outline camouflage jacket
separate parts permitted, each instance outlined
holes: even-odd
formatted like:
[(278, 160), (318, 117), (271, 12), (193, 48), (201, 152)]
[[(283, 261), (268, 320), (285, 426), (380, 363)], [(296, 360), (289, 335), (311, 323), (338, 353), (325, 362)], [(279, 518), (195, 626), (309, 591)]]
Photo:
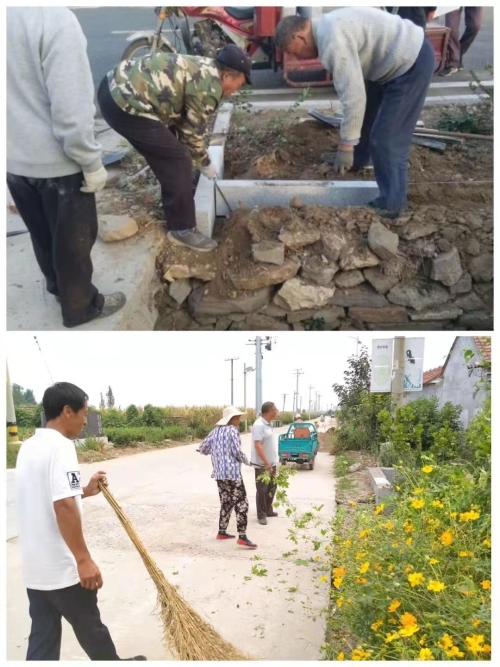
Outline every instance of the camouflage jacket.
[(159, 53), (130, 61), (121, 62), (108, 76), (111, 94), (118, 106), (128, 113), (160, 121), (176, 128), (181, 142), (189, 149), (195, 169), (210, 162), (206, 148), (207, 122), (220, 103), (223, 93), (220, 77), (213, 60), (206, 58), (166, 53)]

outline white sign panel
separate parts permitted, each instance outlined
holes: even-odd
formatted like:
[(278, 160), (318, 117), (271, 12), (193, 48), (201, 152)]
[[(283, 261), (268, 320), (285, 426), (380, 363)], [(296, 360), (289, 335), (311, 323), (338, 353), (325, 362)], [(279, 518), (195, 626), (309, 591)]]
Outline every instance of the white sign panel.
[(422, 391), (423, 387), (424, 348), (424, 338), (405, 338), (405, 361), (404, 392), (418, 391)]
[(371, 384), (370, 391), (374, 393), (391, 393), (393, 362), (393, 339), (374, 339), (372, 342), (372, 361)]

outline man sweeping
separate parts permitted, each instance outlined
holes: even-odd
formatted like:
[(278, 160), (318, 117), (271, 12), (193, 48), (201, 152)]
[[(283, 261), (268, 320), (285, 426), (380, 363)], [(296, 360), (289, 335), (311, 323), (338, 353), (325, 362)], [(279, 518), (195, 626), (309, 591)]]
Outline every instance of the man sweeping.
[[(100, 494), (99, 481), (107, 485), (106, 472), (100, 471), (92, 476), (87, 486), (81, 486), (79, 465), (73, 440), (79, 436), (87, 421), (87, 394), (71, 383), (61, 382), (47, 389), (43, 397), (43, 407), (47, 423), (46, 428), (37, 429), (35, 435), (24, 442), (19, 451), (16, 468), (16, 484), (19, 536), (24, 580), (29, 600), (29, 611), (32, 623), (26, 661), (60, 660), (63, 617), (71, 625), (80, 645), (91, 660), (120, 660), (107, 627), (102, 623), (97, 603), (97, 592), (103, 585), (102, 574), (90, 554), (82, 530), (82, 499)], [(128, 660), (146, 660), (145, 656), (137, 656)]]
[(249, 506), (245, 487), (241, 473), (241, 464), (251, 465), (241, 448), (241, 439), (238, 426), (241, 418), (245, 413), (239, 411), (233, 406), (224, 408), (222, 418), (218, 421), (216, 427), (200, 445), (199, 452), (205, 455), (211, 455), (213, 470), (212, 476), (217, 482), (220, 500), (219, 530), (217, 536), (218, 540), (234, 539), (236, 536), (226, 533), (233, 508), (236, 514), (238, 537), (237, 544), (247, 548), (254, 549), (258, 546), (251, 542), (246, 534)]
[(160, 53), (121, 63), (103, 79), (98, 92), (98, 100), (103, 117), (113, 129), (126, 138), (147, 161), (161, 185), (162, 199), (169, 239), (174, 243), (201, 252), (210, 252), (218, 246), (216, 242), (197, 231), (193, 193), (192, 166), (210, 179), (215, 179), (218, 174), (207, 153), (206, 142), (210, 120), (223, 98), (237, 92), (245, 82), (250, 83), (251, 61), (244, 51), (234, 45), (228, 45), (221, 50), (215, 60), (199, 57), (167, 53)]
[(359, 170), (367, 166), (371, 158), (380, 196), (370, 204), (388, 218), (396, 218), (407, 205), (408, 163), (413, 134), (428, 91), (435, 65), (434, 51), (423, 30), (412, 22), (372, 7), (345, 7), (311, 20), (296, 16), (286, 17), (278, 24), (275, 37), (277, 47), (299, 59), (311, 59), (319, 57), (326, 70), (330, 72), (343, 109), (343, 119), (340, 131), (340, 141), (333, 169), (340, 174), (351, 169)]

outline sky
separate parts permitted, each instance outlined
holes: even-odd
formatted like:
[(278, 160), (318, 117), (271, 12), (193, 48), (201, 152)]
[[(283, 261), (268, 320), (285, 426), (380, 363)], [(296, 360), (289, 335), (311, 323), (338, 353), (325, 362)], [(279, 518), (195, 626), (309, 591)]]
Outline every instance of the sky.
[[(53, 332), (36, 334), (41, 353), (32, 333), (7, 333), (7, 357), (11, 382), (34, 390), (36, 400), (40, 402), (45, 389), (54, 381), (68, 381), (80, 386), (89, 396), (91, 405), (98, 406), (101, 393), (112, 387), (117, 406), (126, 407), (132, 403), (142, 407), (149, 403), (160, 406), (173, 405), (229, 405), (231, 400), (230, 363), (226, 359), (238, 357), (234, 364), (234, 404), (243, 407), (243, 365), (255, 367), (255, 347), (248, 344), (259, 332), (118, 332)], [(303, 369), (299, 379), (299, 392), (304, 410), (308, 404), (310, 384), (313, 400), (317, 391), (321, 396), (321, 411), (337, 403), (332, 387), (332, 383), (342, 383), (349, 356), (356, 354), (356, 336), (371, 351), (371, 341), (376, 338), (392, 338), (394, 333), (338, 332), (278, 332), (272, 338), (272, 350), (263, 352), (263, 401), (274, 401), (281, 411), (283, 407), (283, 394), (287, 394), (284, 408), (291, 411), (296, 379), (294, 369)], [(424, 356), (424, 370), (443, 364), (456, 335), (448, 332), (426, 333), (421, 336), (425, 339)], [(255, 372), (247, 374), (247, 407), (255, 407)]]

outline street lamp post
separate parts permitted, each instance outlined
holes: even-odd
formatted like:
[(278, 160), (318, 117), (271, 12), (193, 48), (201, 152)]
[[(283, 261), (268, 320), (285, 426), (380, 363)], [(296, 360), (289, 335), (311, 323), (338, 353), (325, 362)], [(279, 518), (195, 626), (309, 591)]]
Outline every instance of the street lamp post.
[[(247, 374), (254, 371), (255, 369), (254, 367), (246, 366), (246, 363), (244, 363), (244, 412), (246, 412), (247, 402)], [(245, 431), (249, 430), (248, 429), (248, 420), (246, 417), (245, 422)]]
[(226, 361), (230, 361), (231, 363), (231, 401), (230, 406), (234, 405), (234, 381), (233, 366), (235, 361), (239, 359), (240, 358), (231, 358), (224, 360)]

